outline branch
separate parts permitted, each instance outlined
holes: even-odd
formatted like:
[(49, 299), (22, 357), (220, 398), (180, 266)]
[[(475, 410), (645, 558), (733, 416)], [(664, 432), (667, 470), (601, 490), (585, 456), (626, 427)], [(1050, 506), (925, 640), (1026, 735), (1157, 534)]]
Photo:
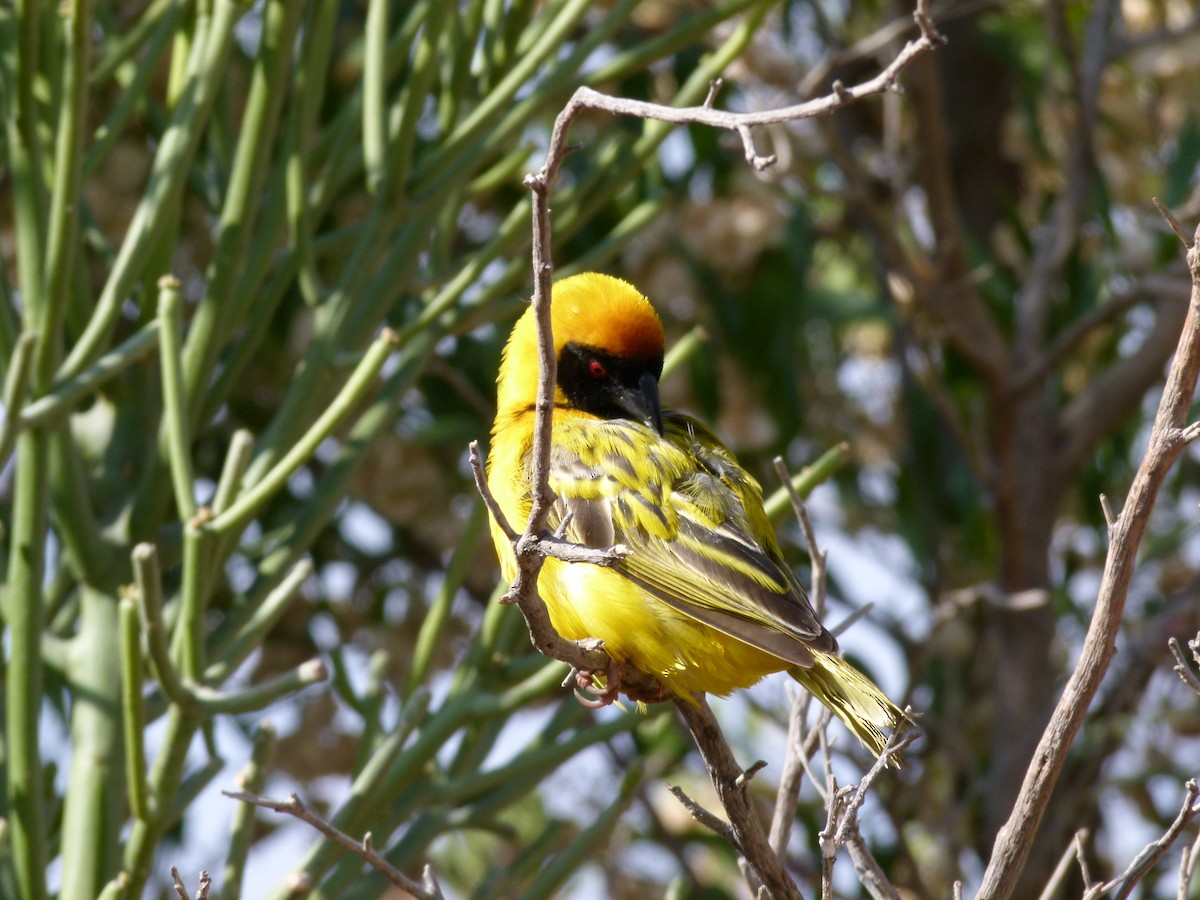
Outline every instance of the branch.
[(1116, 900), (1125, 900), (1135, 887), (1162, 858), (1182, 832), (1200, 813), (1200, 805), (1195, 805), (1200, 792), (1195, 779), (1189, 779), (1185, 784), (1185, 798), (1181, 808), (1175, 819), (1163, 835), (1143, 848), (1122, 874), (1106, 883), (1094, 885), (1085, 892), (1082, 900), (1092, 900), (1119, 888), (1114, 896)]
[[(173, 865), (170, 869), (173, 887), (180, 900), (192, 900), (177, 868)], [(202, 870), (199, 875), (199, 881), (195, 900), (207, 900), (212, 883), (211, 877), (207, 871)]]
[(677, 698), (675, 703), (690, 730), (703, 759), (722, 805), (728, 816), (733, 845), (751, 868), (770, 897), (802, 900), (800, 893), (784, 869), (782, 862), (772, 849), (757, 810), (751, 801), (746, 775), (736, 761), (704, 697), (697, 697), (693, 700)]
[(1184, 304), (1168, 296), (1157, 304), (1155, 322), (1141, 345), (1130, 355), (1117, 360), (1095, 379), (1059, 413), (1058, 424), (1061, 437), (1058, 458), (1062, 471), (1074, 470), (1081, 459), (1092, 452), (1099, 441), (1114, 430), (1142, 402), (1148, 389), (1158, 380), (1188, 314)]
[(1184, 430), (1200, 370), (1200, 250), (1194, 246), (1186, 252), (1192, 285), (1189, 308), (1150, 436), (1149, 443), (1125, 503), (1110, 530), (1110, 544), (1095, 609), (1080, 657), (1036, 750), (1007, 823), (1000, 829), (977, 897), (982, 900), (1009, 897), (1023, 867), (1071, 745), (1116, 650), (1116, 636), (1124, 610), (1137, 552), (1155, 501), (1165, 477), (1186, 446)]
[(818, 546), (813, 526), (805, 505), (794, 485), (792, 476), (783, 458), (778, 456), (774, 460), (774, 465), (787, 493), (800, 526), (810, 557), (812, 566), (811, 589), (811, 599), (818, 619), (822, 618), (824, 614), (827, 573), (827, 554)]
[(700, 107), (669, 107), (649, 102), (609, 96), (585, 87), (577, 90), (556, 120), (546, 164), (538, 174), (530, 177), (525, 183), (535, 191), (535, 200), (540, 188), (549, 189), (557, 178), (558, 168), (566, 154), (554, 152), (556, 147), (565, 147), (566, 135), (575, 119), (585, 108), (675, 124), (697, 124), (736, 132), (741, 136), (747, 161), (758, 170), (770, 167), (775, 161), (774, 157), (762, 157), (755, 152), (750, 132), (753, 127), (791, 122), (828, 114), (840, 108), (867, 97), (897, 90), (899, 75), (918, 57), (944, 44), (945, 40), (934, 28), (930, 19), (928, 0), (918, 0), (914, 18), (920, 31), (919, 38), (909, 41), (888, 66), (872, 79), (850, 88), (836, 81), (831, 92), (822, 97), (785, 107), (757, 112), (739, 113), (713, 109), (708, 99)]
[(360, 843), (305, 807), (294, 792), (287, 801), (279, 801), (245, 791), (221, 791), (226, 797), (266, 809), (290, 815), (308, 824), (338, 845), (359, 857), (384, 876), (395, 886), (420, 900), (443, 900), (443, 895), (430, 867), (426, 866), (421, 884), (412, 880), (397, 869), (374, 849), (369, 831)]
[(1177, 290), (1178, 279), (1167, 277), (1141, 280), (1125, 289), (1115, 292), (1108, 301), (1092, 309), (1084, 315), (1074, 320), (1057, 336), (1046, 350), (1015, 375), (1010, 389), (1015, 394), (1020, 394), (1037, 386), (1046, 375), (1058, 367), (1096, 328), (1109, 323), (1118, 316), (1141, 303), (1158, 296), (1171, 295)]
[[(1176, 661), (1176, 665), (1173, 668), (1187, 686), (1200, 696), (1200, 679), (1189, 664), (1183, 653), (1178, 641), (1174, 636), (1168, 639), (1168, 646)], [(1196, 637), (1187, 643), (1197, 664), (1200, 665), (1200, 632)]]
[(1078, 844), (1088, 838), (1088, 829), (1079, 829), (1063, 852), (1044, 888), (1039, 896), (1038, 900), (1052, 900), (1070, 872), (1072, 860), (1076, 858)]

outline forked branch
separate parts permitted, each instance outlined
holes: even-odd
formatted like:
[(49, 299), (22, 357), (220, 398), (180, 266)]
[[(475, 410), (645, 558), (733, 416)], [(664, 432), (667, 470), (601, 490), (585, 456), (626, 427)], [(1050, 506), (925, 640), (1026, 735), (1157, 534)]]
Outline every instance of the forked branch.
[(977, 898), (991, 900), (1009, 897), (1020, 875), (1070, 747), (1116, 651), (1116, 640), (1132, 577), (1138, 548), (1162, 483), (1196, 431), (1189, 427), (1188, 416), (1200, 372), (1200, 246), (1184, 240), (1192, 285), (1189, 307), (1144, 456), (1122, 509), (1110, 522), (1108, 552), (1095, 609), (1078, 662), (1039, 743), (1008, 821), (999, 832)]

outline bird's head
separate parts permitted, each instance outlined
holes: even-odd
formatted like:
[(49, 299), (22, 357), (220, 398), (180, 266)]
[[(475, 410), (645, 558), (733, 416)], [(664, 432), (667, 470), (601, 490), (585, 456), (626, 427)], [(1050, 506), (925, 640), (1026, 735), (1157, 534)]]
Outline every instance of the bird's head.
[[(604, 419), (623, 418), (636, 420), (662, 432), (662, 417), (657, 384), (663, 366), (664, 336), (661, 322), (647, 299), (629, 283), (614, 277), (596, 273), (584, 273), (555, 282), (552, 289), (551, 320), (558, 367), (555, 405)], [(518, 320), (506, 346), (498, 380), (498, 419), (527, 412), (535, 405), (539, 370), (535, 320), (532, 306)]]

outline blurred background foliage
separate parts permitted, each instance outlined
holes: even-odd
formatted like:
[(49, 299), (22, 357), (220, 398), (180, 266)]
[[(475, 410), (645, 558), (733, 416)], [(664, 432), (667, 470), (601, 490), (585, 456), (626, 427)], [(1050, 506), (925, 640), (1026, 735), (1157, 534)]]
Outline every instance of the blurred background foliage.
[[(729, 109), (782, 106), (876, 74), (914, 32), (905, 4), (824, 0), (446, 2), (21, 0), (0, 10), (5, 131), (0, 150), (0, 354), (9, 384), (6, 439), (21, 426), (15, 461), (4, 468), (5, 796), (0, 895), (69, 897), (167, 895), (169, 867), (212, 870), (224, 896), (288, 896), (314, 884), (322, 897), (380, 897), (386, 884), (291, 820), (249, 815), (218, 794), (256, 754), (247, 783), (277, 797), (292, 790), (415, 876), (430, 861), (449, 896), (739, 896), (734, 853), (690, 820), (663, 784), (671, 781), (712, 805), (702, 767), (670, 711), (587, 713), (559, 686), (561, 667), (532, 656), (519, 614), (495, 603), (497, 573), (465, 459), (466, 442), (487, 439), (500, 346), (529, 289), (529, 204), (520, 176), (539, 165), (553, 117), (577, 84), (669, 104), (698, 104), (718, 74)], [(976, 880), (1086, 628), (1106, 544), (1098, 493), (1120, 500), (1135, 468), (1189, 292), (1180, 248), (1149, 202), (1159, 195), (1189, 228), (1200, 215), (1200, 19), (1186, 0), (1013, 3), (955, 0), (932, 10), (951, 43), (904, 75), (905, 91), (755, 135), (777, 167), (753, 173), (734, 134), (587, 115), (553, 200), (557, 275), (598, 267), (633, 280), (662, 311), (670, 341), (698, 332), (707, 340), (664, 383), (665, 401), (707, 417), (770, 491), (775, 454), (798, 469), (844, 441), (848, 463), (811, 498), (818, 536), (830, 553), (830, 623), (874, 604), (842, 642), (852, 657), (922, 718), (912, 771), (879, 782), (862, 826), (889, 876), (912, 897), (948, 896), (954, 879)], [(1197, 774), (1196, 699), (1171, 672), (1165, 639), (1198, 630), (1195, 450), (1169, 481), (1144, 550), (1120, 655), (1081, 735), (1018, 896), (1035, 896), (1076, 828), (1089, 827), (1092, 873), (1111, 875), (1175, 816), (1183, 779)], [(158, 547), (172, 656), (192, 695), (168, 692), (148, 639), (119, 641), (121, 596), (139, 599), (129, 555), (139, 541)], [(781, 761), (789, 698), (779, 678), (715, 706), (741, 761)], [(806, 786), (790, 852), (801, 885), (815, 876), (822, 805)], [(385, 325), (397, 333), (390, 357), (361, 385), (350, 374), (374, 363), (366, 345)], [(844, 783), (865, 763), (845, 734), (837, 736)], [(1144, 897), (1173, 893), (1174, 865), (1150, 876)], [(296, 668), (315, 655), (332, 675), (318, 688)], [(797, 529), (781, 526), (787, 553), (805, 567)], [(766, 806), (773, 796), (772, 764), (754, 780)], [(20, 365), (21, 333), (36, 333), (32, 364)], [(241, 704), (199, 704), (200, 687)], [(179, 279), (180, 312), (159, 277)], [(846, 865), (838, 891), (862, 893)]]

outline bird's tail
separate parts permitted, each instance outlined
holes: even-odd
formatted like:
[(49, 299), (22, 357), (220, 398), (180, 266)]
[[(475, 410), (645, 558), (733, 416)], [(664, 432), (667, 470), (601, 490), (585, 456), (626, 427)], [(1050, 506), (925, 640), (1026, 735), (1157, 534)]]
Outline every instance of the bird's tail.
[[(843, 722), (876, 757), (881, 754), (892, 732), (912, 721), (874, 683), (850, 663), (838, 655), (813, 651), (814, 663), (809, 668), (794, 667), (788, 670), (789, 674)], [(894, 754), (888, 762), (898, 768), (905, 764), (899, 754)]]

